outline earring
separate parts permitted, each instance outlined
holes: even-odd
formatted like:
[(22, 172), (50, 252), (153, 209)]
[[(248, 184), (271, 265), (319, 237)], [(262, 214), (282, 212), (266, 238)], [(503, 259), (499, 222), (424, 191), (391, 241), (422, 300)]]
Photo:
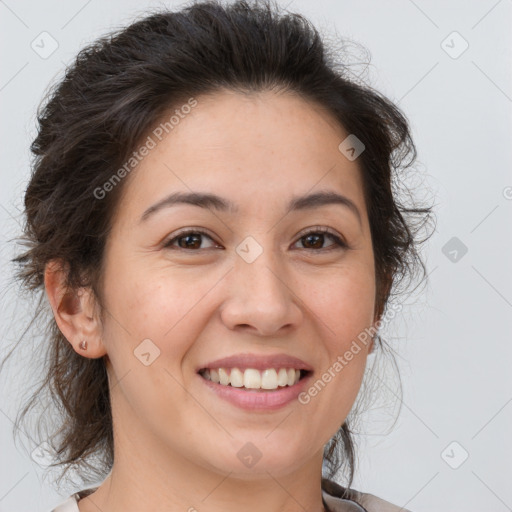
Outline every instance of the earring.
[(83, 350), (87, 350), (87, 342), (88, 341), (84, 340), (80, 342), (79, 347), (79, 348)]

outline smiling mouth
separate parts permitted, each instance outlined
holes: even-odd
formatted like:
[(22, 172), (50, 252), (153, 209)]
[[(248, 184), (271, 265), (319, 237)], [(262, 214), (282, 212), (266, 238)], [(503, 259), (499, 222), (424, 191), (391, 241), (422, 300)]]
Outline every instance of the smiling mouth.
[(300, 370), (292, 368), (272, 368), (261, 370), (250, 368), (243, 369), (235, 368), (202, 368), (198, 373), (202, 378), (213, 382), (222, 386), (238, 388), (250, 391), (268, 391), (277, 390), (293, 386), (312, 372), (305, 370)]

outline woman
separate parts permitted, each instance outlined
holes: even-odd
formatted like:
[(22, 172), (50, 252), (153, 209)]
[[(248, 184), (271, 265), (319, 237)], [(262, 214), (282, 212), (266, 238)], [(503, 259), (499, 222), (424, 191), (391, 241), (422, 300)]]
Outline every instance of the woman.
[[(406, 209), (392, 193), (394, 174), (415, 151), (405, 116), (388, 100), (375, 91), (354, 82), (326, 49), (314, 28), (301, 15), (282, 15), (268, 4), (204, 2), (176, 12), (157, 12), (82, 50), (38, 115), (39, 131), (31, 149), (37, 157), (25, 198), (29, 249), (17, 258), (20, 276), (31, 290), (44, 289), (53, 313), (50, 324), (48, 386), (66, 418), (50, 442), (59, 465), (95, 471), (104, 483), (81, 490), (55, 508), (54, 512), (187, 511), (391, 511), (405, 510), (369, 494), (352, 489), (355, 453), (347, 418), (360, 389), (368, 354), (384, 348), (377, 332), (394, 284), (422, 264), (411, 224), (402, 213), (429, 214), (429, 208)], [(342, 466), (349, 473), (343, 487), (332, 480)]]

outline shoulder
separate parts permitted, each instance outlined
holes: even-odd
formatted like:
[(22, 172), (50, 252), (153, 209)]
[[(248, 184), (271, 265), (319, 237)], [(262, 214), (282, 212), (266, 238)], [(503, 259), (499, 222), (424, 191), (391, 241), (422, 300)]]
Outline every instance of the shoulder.
[(362, 492), (352, 489), (347, 489), (333, 481), (322, 478), (322, 488), (324, 492), (324, 500), (330, 512), (410, 512), (409, 510), (395, 505), (372, 494)]
[(409, 510), (391, 503), (376, 496), (372, 494), (357, 492), (358, 498), (360, 504), (369, 512), (410, 512)]
[[(357, 491), (353, 489), (347, 489), (336, 483), (330, 480), (322, 478), (322, 486), (324, 503), (329, 512), (411, 512), (406, 509), (397, 506), (374, 495)], [(79, 512), (77, 501), (94, 491), (89, 489), (74, 494), (49, 512)]]
[(62, 502), (50, 511), (48, 512), (79, 512), (78, 503), (79, 500), (93, 493), (98, 487), (94, 487), (79, 491), (71, 495), (69, 498)]
[(79, 512), (79, 510), (77, 502), (77, 496), (78, 495), (74, 494), (73, 495), (69, 497), (69, 498), (58, 505), (50, 511), (48, 512)]

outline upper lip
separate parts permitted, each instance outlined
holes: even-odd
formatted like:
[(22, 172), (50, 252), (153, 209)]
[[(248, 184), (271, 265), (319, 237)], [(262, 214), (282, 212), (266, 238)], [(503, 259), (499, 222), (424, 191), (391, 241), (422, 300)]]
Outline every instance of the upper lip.
[(243, 369), (252, 368), (262, 370), (269, 368), (292, 368), (302, 370), (313, 371), (312, 366), (298, 358), (284, 353), (271, 355), (261, 355), (246, 353), (231, 355), (233, 356), (224, 357), (202, 365), (197, 368), (196, 372), (207, 368), (211, 369), (222, 368), (235, 368)]

